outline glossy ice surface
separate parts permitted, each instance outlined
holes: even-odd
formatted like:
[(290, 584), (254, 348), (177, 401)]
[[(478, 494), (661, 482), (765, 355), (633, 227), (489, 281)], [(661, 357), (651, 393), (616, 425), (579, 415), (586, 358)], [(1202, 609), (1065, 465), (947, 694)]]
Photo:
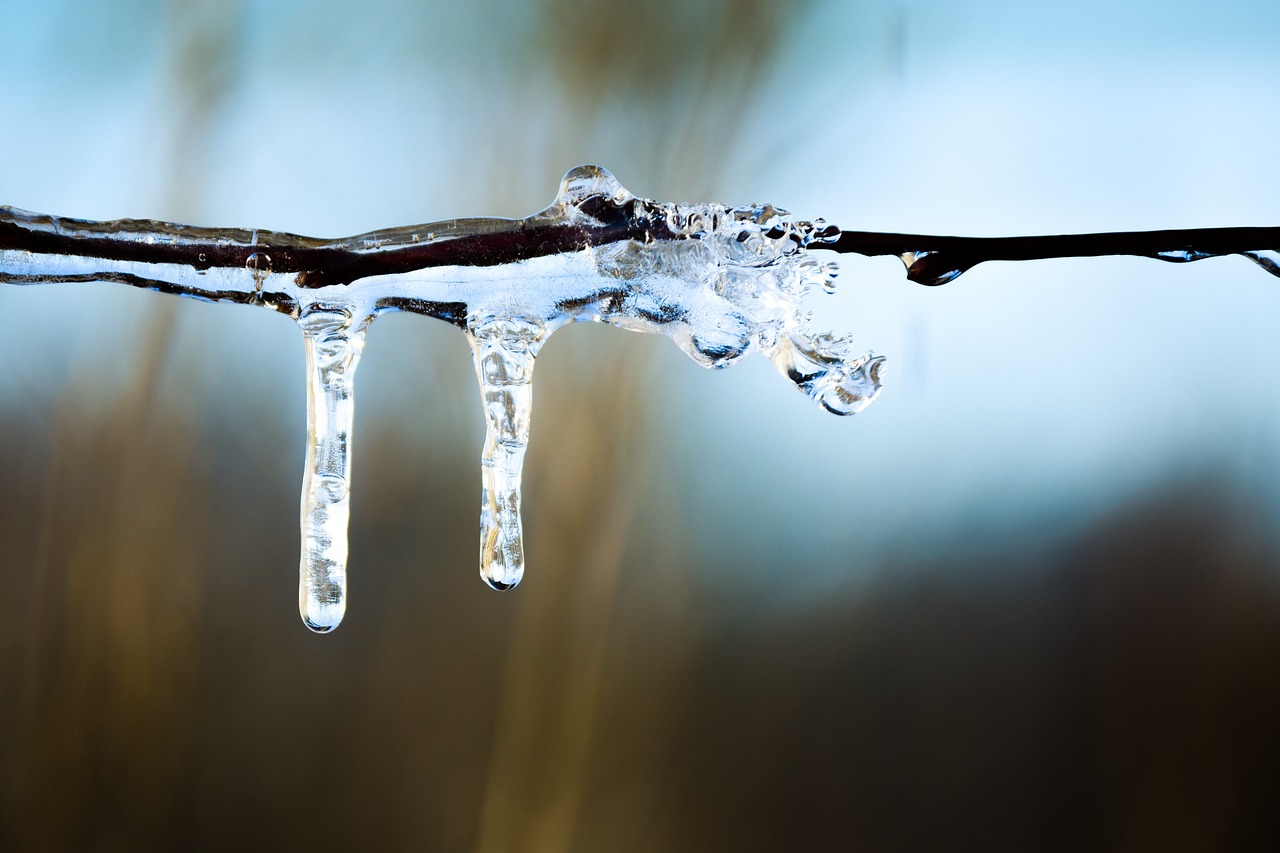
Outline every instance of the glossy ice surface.
[(469, 219), (381, 231), (332, 242), (257, 230), (217, 230), (138, 220), (92, 223), (0, 209), (0, 282), (98, 281), (119, 282), (209, 300), (261, 305), (294, 317), (303, 332), (307, 361), (309, 438), (301, 508), (300, 611), (308, 627), (323, 633), (338, 626), (345, 609), (354, 375), (369, 324), (382, 311), (407, 311), (441, 318), (460, 328), (470, 341), (482, 393), (486, 430), (482, 462), (480, 571), (488, 584), (502, 590), (519, 584), (524, 568), (520, 506), (521, 471), (529, 436), (534, 360), (549, 335), (568, 322), (589, 321), (668, 336), (699, 365), (722, 368), (755, 351), (770, 359), (784, 376), (829, 411), (846, 416), (862, 410), (879, 394), (882, 359), (859, 351), (847, 337), (813, 333), (800, 301), (815, 288), (834, 291), (836, 268), (806, 253), (840, 238), (834, 225), (797, 220), (772, 205), (667, 204), (635, 197), (602, 168), (584, 165), (567, 173), (551, 206), (523, 220)]

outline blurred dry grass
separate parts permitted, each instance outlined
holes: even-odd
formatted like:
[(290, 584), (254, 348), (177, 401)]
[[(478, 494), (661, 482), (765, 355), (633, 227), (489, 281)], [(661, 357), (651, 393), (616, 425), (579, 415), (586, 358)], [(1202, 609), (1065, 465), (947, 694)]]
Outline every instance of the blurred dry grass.
[[(406, 471), (405, 451), (368, 429), (360, 450), (365, 501), (353, 527), (354, 611), (336, 636), (309, 636), (293, 614), (295, 482), (291, 473), (230, 452), (181, 398), (182, 371), (146, 365), (162, 357), (158, 342), (118, 405), (77, 405), (72, 398), (5, 424), (1, 580), (9, 591), (3, 625), (3, 804), (0, 843), (5, 849), (272, 849), (765, 850), (788, 849), (1270, 849), (1280, 837), (1280, 594), (1273, 522), (1209, 480), (1177, 483), (1057, 553), (995, 548), (979, 563), (886, 566), (884, 573), (801, 608), (748, 586), (728, 596), (701, 579), (662, 492), (673, 480), (626, 401), (648, 393), (634, 382), (566, 389), (561, 432), (544, 431), (529, 474), (531, 577), (513, 596), (488, 592), (474, 576), (474, 466), (429, 449)], [(545, 379), (565, 385), (576, 339), (548, 350)]]
[[(982, 565), (898, 565), (809, 605), (782, 604), (765, 588), (714, 589), (671, 498), (681, 479), (662, 447), (662, 393), (647, 383), (656, 340), (588, 328), (564, 332), (540, 359), (533, 446), (525, 479), (529, 578), (517, 592), (497, 596), (476, 579), (479, 417), (467, 367), (419, 378), (437, 407), (474, 413), (431, 421), (440, 433), (423, 437), (362, 408), (357, 433), (351, 615), (334, 637), (309, 636), (294, 614), (300, 438), (275, 421), (295, 413), (259, 410), (215, 387), (193, 387), (190, 357), (171, 344), (193, 312), (159, 307), (149, 335), (120, 394), (101, 393), (106, 367), (92, 365), (60, 399), (5, 414), (0, 452), (10, 487), (0, 492), (0, 580), (8, 591), (0, 624), (0, 765), (2, 849), (435, 849), (440, 850), (1273, 849), (1280, 845), (1280, 694), (1280, 598), (1273, 519), (1251, 516), (1247, 498), (1211, 481), (1176, 484), (1059, 554), (995, 548)], [(634, 4), (613, 12), (594, 0), (544, 0), (526, 61), (558, 82), (576, 106), (575, 120), (545, 130), (541, 145), (494, 135), (493, 167), (544, 181), (633, 107), (625, 127), (650, 165), (643, 185), (703, 196), (787, 30), (783, 3)], [(233, 74), (216, 62), (236, 40), (233, 15), (199, 26), (215, 4), (174, 4), (176, 86), (190, 89), (178, 150), (197, 150)], [(460, 188), (472, 202), (504, 209), (521, 190), (514, 180)], [(421, 345), (432, 365), (450, 360), (442, 333)], [(197, 203), (199, 185), (176, 181), (175, 207)], [(174, 173), (199, 172), (176, 155)]]

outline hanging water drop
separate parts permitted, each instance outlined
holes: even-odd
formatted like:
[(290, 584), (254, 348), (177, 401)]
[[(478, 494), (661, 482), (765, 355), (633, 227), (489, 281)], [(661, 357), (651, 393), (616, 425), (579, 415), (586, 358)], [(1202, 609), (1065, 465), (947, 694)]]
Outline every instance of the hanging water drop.
[(264, 287), (264, 283), (272, 271), (271, 259), (269, 255), (264, 252), (254, 252), (246, 258), (245, 266), (252, 276), (254, 283), (254, 296), (260, 296)]
[(1280, 276), (1280, 251), (1276, 250), (1257, 250), (1255, 251), (1248, 251), (1241, 253), (1246, 257), (1268, 272), (1274, 275)]
[(828, 294), (834, 294), (837, 289), (837, 282), (839, 270), (838, 264), (832, 260), (822, 265), (820, 275), (821, 285), (824, 291)]

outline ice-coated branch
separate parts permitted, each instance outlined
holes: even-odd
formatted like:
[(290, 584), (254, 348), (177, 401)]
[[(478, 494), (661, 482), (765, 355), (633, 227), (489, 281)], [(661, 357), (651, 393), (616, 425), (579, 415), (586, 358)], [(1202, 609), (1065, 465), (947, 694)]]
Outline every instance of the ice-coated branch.
[(534, 359), (549, 334), (569, 322), (590, 321), (667, 336), (700, 365), (719, 369), (755, 350), (770, 359), (784, 376), (829, 411), (846, 416), (862, 410), (879, 394), (882, 358), (860, 351), (847, 336), (813, 332), (800, 301), (815, 288), (834, 291), (836, 264), (821, 261), (811, 250), (901, 257), (912, 281), (941, 285), (982, 261), (1132, 254), (1182, 262), (1220, 254), (1242, 254), (1280, 276), (1280, 228), (1247, 228), (1008, 238), (966, 238), (845, 231), (820, 221), (801, 221), (770, 205), (669, 204), (636, 197), (600, 167), (584, 166), (568, 172), (552, 205), (525, 219), (465, 219), (371, 232), (346, 239), (324, 240), (262, 230), (200, 228), (145, 220), (94, 222), (46, 216), (0, 207), (0, 282), (19, 284), (96, 281), (115, 282), (212, 301), (260, 305), (292, 317), (303, 330), (307, 361), (309, 439), (301, 509), (300, 609), (307, 626), (322, 632), (334, 629), (345, 611), (354, 373), (369, 323), (383, 311), (405, 311), (440, 318), (460, 328), (470, 340), (485, 409), (486, 437), (482, 462), (481, 574), (490, 585), (504, 590), (519, 582), (524, 567), (520, 512), (521, 469), (529, 435)]
[[(85, 281), (112, 281), (212, 301), (263, 304), (296, 318), (317, 292), (337, 288), (353, 292), (364, 282), (437, 269), (510, 267), (524, 261), (570, 253), (619, 241), (672, 239), (673, 235), (641, 205), (630, 210), (614, 204), (610, 210), (586, 197), (571, 207), (565, 194), (581, 187), (582, 176), (572, 187), (568, 178), (557, 204), (529, 219), (466, 219), (377, 231), (344, 239), (326, 240), (264, 230), (204, 228), (151, 220), (85, 221), (31, 213), (0, 205), (0, 282), (20, 284)], [(397, 309), (434, 315), (461, 324), (453, 309), (465, 303), (469, 288), (456, 281), (451, 288), (423, 288), (379, 294), (372, 300), (375, 310)]]
[(87, 222), (0, 208), (0, 281), (16, 284), (95, 281), (115, 282), (207, 300), (262, 306), (294, 318), (304, 334), (308, 379), (308, 448), (301, 506), (300, 610), (307, 625), (320, 633), (334, 629), (345, 612), (354, 374), (369, 323), (383, 311), (406, 311), (441, 318), (463, 330), (471, 342), (485, 409), (486, 437), (482, 462), (481, 574), (490, 585), (504, 590), (519, 583), (524, 567), (520, 511), (521, 471), (529, 434), (534, 359), (547, 336), (568, 322), (594, 321), (668, 336), (704, 367), (724, 367), (755, 349), (772, 359), (785, 376), (832, 412), (849, 415), (867, 405), (879, 391), (880, 358), (856, 353), (849, 339), (811, 333), (799, 299), (816, 285), (831, 287), (835, 268), (806, 255), (806, 248), (836, 238), (835, 227), (799, 221), (770, 206), (674, 205), (637, 198), (598, 167), (580, 167), (567, 174), (551, 207), (526, 219), (469, 219), (385, 230), (339, 240), (321, 240), (263, 230), (199, 228), (145, 220)]

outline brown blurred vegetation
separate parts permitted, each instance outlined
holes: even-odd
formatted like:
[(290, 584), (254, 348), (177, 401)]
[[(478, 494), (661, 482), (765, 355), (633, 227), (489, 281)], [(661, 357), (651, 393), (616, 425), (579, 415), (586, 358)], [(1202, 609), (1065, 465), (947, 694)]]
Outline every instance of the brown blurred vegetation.
[(1273, 519), (1256, 515), (1245, 496), (1210, 480), (1174, 483), (1061, 549), (995, 546), (983, 559), (886, 566), (809, 603), (783, 602), (760, 584), (717, 589), (671, 509), (675, 481), (635, 400), (654, 393), (614, 368), (643, 354), (647, 339), (616, 335), (617, 359), (585, 386), (570, 381), (576, 338), (548, 349), (541, 391), (557, 404), (527, 472), (530, 578), (511, 595), (489, 592), (475, 576), (475, 460), (432, 447), (408, 448), (394, 426), (371, 419), (359, 436), (359, 499), (352, 528), (352, 612), (335, 636), (310, 636), (295, 617), (296, 472), (272, 459), (302, 453), (263, 441), (262, 413), (209, 415), (227, 400), (183, 401), (184, 370), (166, 363), (162, 333), (140, 357), (137, 376), (112, 403), (78, 393), (8, 417), (0, 447), (11, 487), (2, 492), (0, 578), (8, 591), (2, 628), (0, 848), (16, 850), (260, 849), (617, 850), (974, 849), (1264, 850), (1280, 842), (1280, 591)]

